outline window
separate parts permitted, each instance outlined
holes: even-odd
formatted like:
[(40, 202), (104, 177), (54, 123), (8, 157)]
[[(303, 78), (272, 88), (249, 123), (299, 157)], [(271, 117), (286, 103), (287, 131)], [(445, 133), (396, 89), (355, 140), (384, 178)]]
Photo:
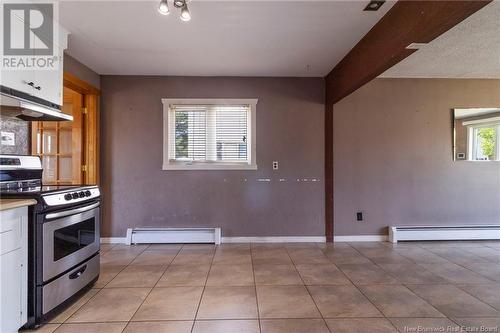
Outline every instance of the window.
[(468, 155), (470, 160), (477, 161), (500, 161), (500, 118), (496, 117), (482, 120), (465, 122), (463, 123), (468, 129)]
[(163, 170), (196, 170), (257, 169), (255, 158), (255, 139), (256, 99), (163, 99), (164, 121), (164, 153)]

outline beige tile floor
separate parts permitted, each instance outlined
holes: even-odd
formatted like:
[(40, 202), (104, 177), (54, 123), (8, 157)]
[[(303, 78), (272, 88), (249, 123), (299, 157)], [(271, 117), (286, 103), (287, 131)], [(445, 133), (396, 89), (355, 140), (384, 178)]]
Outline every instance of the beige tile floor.
[(36, 331), (44, 333), (192, 333), (329, 333), (452, 332), (500, 332), (500, 242), (435, 242), (390, 244), (378, 242), (374, 243), (298, 244), (235, 244), (218, 246), (206, 245), (145, 245), (131, 246), (102, 244), (101, 277), (94, 287), (73, 304)]

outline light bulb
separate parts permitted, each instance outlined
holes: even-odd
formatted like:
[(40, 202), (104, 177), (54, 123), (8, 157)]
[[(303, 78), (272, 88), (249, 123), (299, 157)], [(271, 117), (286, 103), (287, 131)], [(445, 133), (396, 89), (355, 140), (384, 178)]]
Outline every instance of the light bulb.
[(180, 17), (182, 21), (189, 21), (191, 20), (191, 16), (187, 6), (187, 4), (184, 4), (182, 8), (181, 7), (181, 12)]
[(163, 15), (168, 15), (170, 12), (168, 7), (168, 3), (167, 0), (161, 0), (159, 5), (158, 8), (158, 12)]

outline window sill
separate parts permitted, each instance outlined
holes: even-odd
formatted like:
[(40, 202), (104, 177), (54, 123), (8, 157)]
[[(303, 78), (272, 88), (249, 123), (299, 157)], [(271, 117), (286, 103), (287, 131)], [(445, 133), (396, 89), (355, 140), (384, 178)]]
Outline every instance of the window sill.
[(170, 163), (163, 165), (163, 170), (200, 170), (198, 171), (205, 170), (257, 170), (257, 164), (234, 164), (204, 163), (195, 163), (191, 164), (183, 163)]

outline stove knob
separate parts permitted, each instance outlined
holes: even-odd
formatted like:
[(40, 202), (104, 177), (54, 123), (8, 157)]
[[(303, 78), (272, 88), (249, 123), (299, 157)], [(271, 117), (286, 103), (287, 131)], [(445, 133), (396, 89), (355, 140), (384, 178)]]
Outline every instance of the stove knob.
[(85, 193), (86, 192), (83, 191), (79, 192), (79, 196), (80, 198), (84, 198), (85, 197)]
[(77, 192), (73, 192), (75, 193), (72, 193), (72, 198), (75, 199), (79, 198), (79, 194)]
[(86, 190), (88, 191), (85, 191), (85, 195), (86, 197), (90, 197), (91, 195), (91, 194), (90, 190)]
[(64, 197), (65, 200), (68, 201), (72, 199), (72, 195), (69, 193), (67, 194), (65, 194)]

